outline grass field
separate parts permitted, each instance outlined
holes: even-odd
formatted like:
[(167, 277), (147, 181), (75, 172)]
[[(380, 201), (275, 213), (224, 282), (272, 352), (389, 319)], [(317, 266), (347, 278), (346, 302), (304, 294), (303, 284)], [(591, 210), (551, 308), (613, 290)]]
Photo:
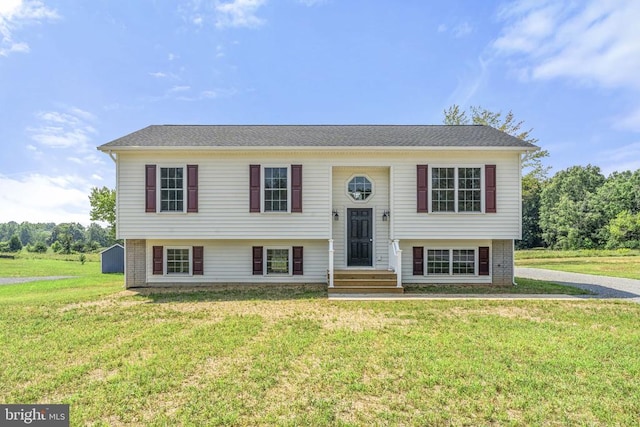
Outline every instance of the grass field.
[[(215, 292), (138, 294), (122, 290), (122, 275), (99, 275), (99, 263), (86, 262), (77, 279), (0, 286), (0, 403), (70, 403), (72, 425), (419, 425), (636, 425), (640, 417), (639, 305), (614, 301), (428, 301), (352, 302), (328, 301), (324, 292)], [(81, 267), (58, 264), (72, 261), (53, 261), (44, 275), (57, 275)], [(0, 259), (0, 276), (10, 261)]]
[(640, 250), (617, 250), (613, 251), (597, 250), (571, 251), (550, 251), (534, 250), (532, 251), (516, 251), (516, 266), (529, 267), (571, 272), (636, 279), (640, 279)]

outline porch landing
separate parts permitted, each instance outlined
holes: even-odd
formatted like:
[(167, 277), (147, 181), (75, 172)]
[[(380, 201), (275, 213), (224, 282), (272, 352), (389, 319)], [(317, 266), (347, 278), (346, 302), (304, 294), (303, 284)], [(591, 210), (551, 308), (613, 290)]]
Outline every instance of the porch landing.
[(328, 293), (332, 295), (337, 294), (378, 294), (382, 293), (387, 294), (402, 294), (405, 288), (397, 287), (397, 277), (395, 272), (386, 270), (374, 270), (368, 269), (366, 270), (334, 270), (334, 288), (328, 287)]

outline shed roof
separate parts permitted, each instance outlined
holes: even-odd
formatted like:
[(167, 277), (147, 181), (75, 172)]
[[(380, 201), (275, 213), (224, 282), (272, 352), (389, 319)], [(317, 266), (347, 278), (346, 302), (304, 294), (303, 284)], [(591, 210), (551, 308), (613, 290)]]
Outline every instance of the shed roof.
[(118, 247), (122, 249), (124, 249), (125, 248), (121, 245), (117, 243), (101, 251), (100, 254), (110, 251), (115, 248)]

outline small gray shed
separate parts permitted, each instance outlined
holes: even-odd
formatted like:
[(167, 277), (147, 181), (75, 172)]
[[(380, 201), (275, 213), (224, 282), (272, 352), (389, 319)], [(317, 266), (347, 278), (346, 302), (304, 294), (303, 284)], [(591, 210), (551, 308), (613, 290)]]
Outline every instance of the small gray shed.
[(100, 252), (101, 257), (101, 261), (102, 273), (124, 273), (124, 247), (119, 244), (114, 244), (114, 245)]

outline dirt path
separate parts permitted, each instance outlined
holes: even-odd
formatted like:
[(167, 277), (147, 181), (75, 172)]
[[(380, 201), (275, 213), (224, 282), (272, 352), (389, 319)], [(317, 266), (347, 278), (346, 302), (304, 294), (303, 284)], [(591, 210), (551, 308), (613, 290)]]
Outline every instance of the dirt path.
[(61, 279), (72, 278), (76, 276), (45, 276), (43, 277), (10, 277), (6, 278), (0, 277), (0, 285), (8, 285), (15, 284), (32, 282), (37, 281), (42, 281), (57, 280)]

